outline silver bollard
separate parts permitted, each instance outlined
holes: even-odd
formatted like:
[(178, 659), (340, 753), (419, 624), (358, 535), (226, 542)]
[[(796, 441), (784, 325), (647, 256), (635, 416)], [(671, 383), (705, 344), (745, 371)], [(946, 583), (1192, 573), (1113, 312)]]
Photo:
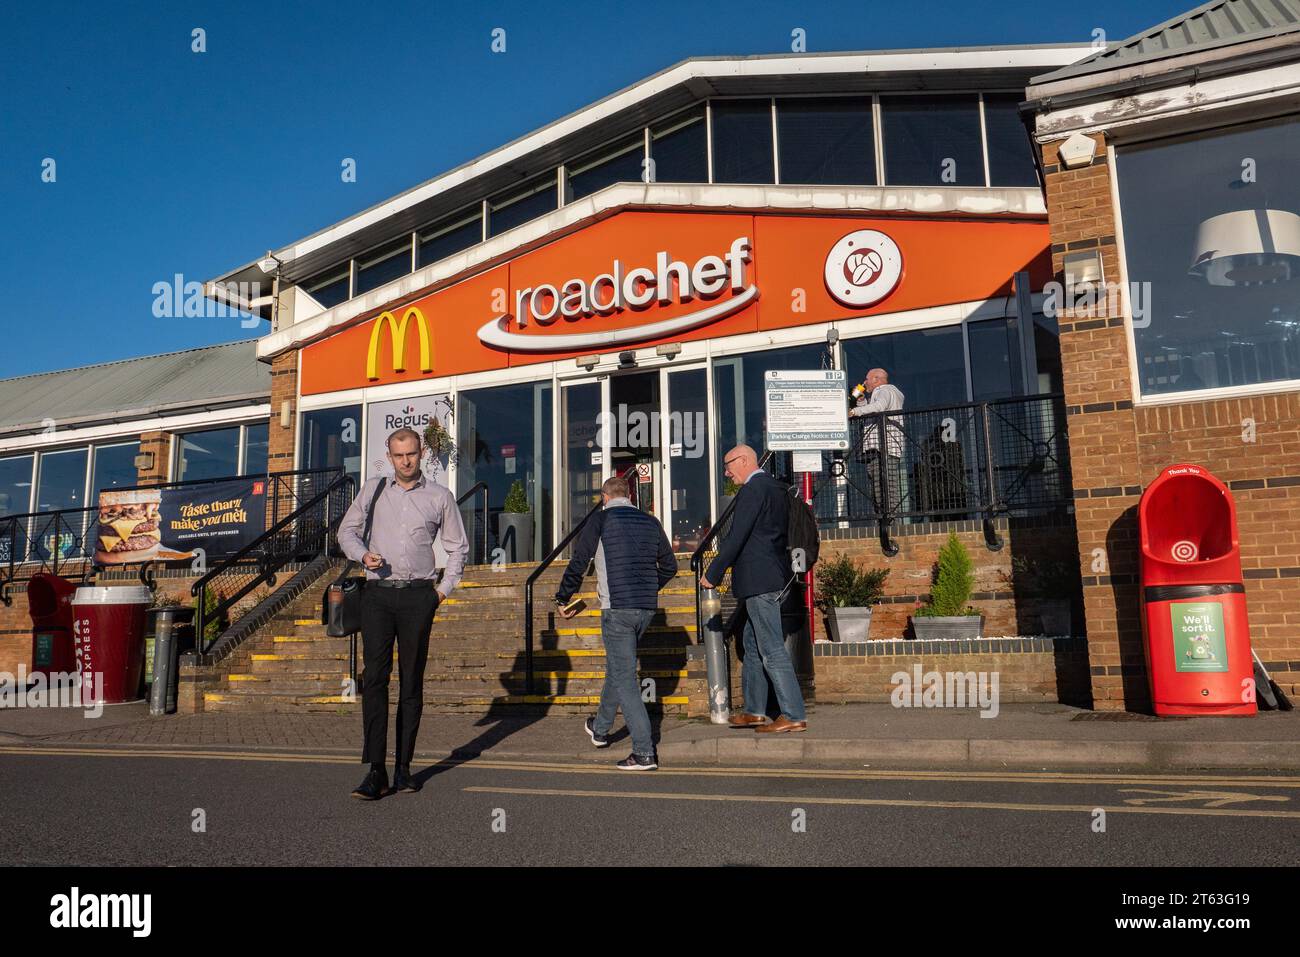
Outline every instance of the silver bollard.
[(700, 606), (705, 650), (711, 724), (728, 724), (730, 717), (730, 695), (729, 662), (721, 621), (721, 600), (716, 587), (702, 590)]

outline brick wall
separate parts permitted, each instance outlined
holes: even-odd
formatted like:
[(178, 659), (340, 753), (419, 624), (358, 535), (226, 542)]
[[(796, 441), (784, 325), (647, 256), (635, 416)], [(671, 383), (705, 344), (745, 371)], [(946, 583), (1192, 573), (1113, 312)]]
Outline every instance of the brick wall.
[[(1076, 535), (1068, 517), (1054, 519), (1003, 519), (995, 524), (1003, 545), (998, 551), (988, 550), (980, 522), (947, 523), (939, 526), (896, 526), (893, 537), (900, 550), (893, 558), (884, 555), (872, 530), (852, 530), (847, 533), (863, 537), (831, 538), (847, 531), (824, 531), (819, 564), (846, 553), (865, 567), (890, 569), (883, 602), (874, 609), (870, 633), (871, 639), (912, 637), (908, 621), (917, 604), (927, 600), (939, 551), (946, 542), (950, 530), (955, 530), (973, 560), (976, 586), (970, 602), (984, 615), (984, 636), (1019, 636), (1043, 634), (1045, 599), (1030, 592), (1023, 582), (1015, 583), (1012, 562), (1019, 557), (1031, 563), (1073, 553)], [(817, 612), (815, 638), (828, 638), (823, 615)], [(1063, 596), (1078, 609), (1079, 596)]]
[(137, 476), (138, 483), (144, 487), (168, 482), (171, 447), (171, 433), (156, 430), (140, 433), (140, 454), (152, 453), (153, 461), (151, 467), (138, 469)]
[[(1137, 507), (1142, 489), (1170, 464), (1188, 462), (1202, 465), (1228, 484), (1236, 501), (1253, 646), (1280, 685), (1292, 695), (1300, 688), (1300, 593), (1293, 587), (1300, 576), (1300, 395), (1288, 393), (1140, 408), (1134, 408), (1126, 318), (1104, 299), (1086, 311), (1064, 312), (1059, 318), (1080, 558), (1094, 701), (1098, 709), (1148, 710), (1150, 705), (1141, 632), (1138, 581)], [(1098, 154), (1090, 166), (1072, 171), (1058, 165), (1057, 142), (1044, 144), (1043, 153), (1054, 268), (1060, 281), (1065, 253), (1088, 248), (1100, 249), (1105, 282), (1118, 284), (1121, 280), (1111, 199), (1111, 172), (1102, 135), (1097, 134)]]
[[(293, 470), (297, 436), (297, 385), (298, 351), (292, 350), (277, 357), (272, 361), (268, 463), (270, 473)], [(291, 414), (289, 428), (281, 428), (280, 413), (284, 401), (290, 402)]]
[(995, 639), (973, 642), (921, 641), (893, 641), (820, 645), (813, 648), (817, 703), (873, 702), (890, 700), (893, 691), (905, 683), (893, 681), (898, 672), (906, 673), (908, 686), (916, 684), (915, 669), (920, 666), (924, 688), (927, 674), (935, 672), (942, 676), (972, 672), (998, 676), (997, 698), (998, 702), (1062, 702), (1085, 707), (1091, 702), (1086, 643), (1082, 638)]

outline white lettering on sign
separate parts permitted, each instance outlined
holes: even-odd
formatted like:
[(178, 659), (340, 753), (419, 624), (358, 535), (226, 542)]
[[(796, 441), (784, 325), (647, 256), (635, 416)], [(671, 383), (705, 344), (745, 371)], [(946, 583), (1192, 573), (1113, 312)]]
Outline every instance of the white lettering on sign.
[[(614, 260), (611, 270), (590, 280), (570, 279), (557, 286), (546, 283), (513, 291), (514, 314), (496, 317), (479, 328), (478, 337), (486, 345), (518, 351), (554, 351), (648, 340), (708, 324), (744, 308), (759, 297), (757, 286), (746, 283), (745, 265), (753, 259), (749, 237), (737, 237), (725, 255), (704, 255), (693, 266), (658, 251), (654, 268), (643, 266), (628, 270), (620, 260)], [(559, 320), (612, 315), (618, 312), (718, 296), (729, 289), (733, 296), (686, 314), (660, 322), (591, 332), (556, 335), (523, 334), (510, 328), (525, 329), (531, 321), (545, 328)]]

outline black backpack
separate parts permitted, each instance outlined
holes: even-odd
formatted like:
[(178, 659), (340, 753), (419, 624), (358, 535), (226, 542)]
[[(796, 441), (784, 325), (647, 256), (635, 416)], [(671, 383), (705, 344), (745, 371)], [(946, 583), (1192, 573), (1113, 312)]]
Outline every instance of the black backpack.
[(790, 492), (787, 526), (787, 545), (790, 550), (802, 549), (805, 557), (804, 571), (812, 569), (818, 559), (820, 544), (818, 525), (810, 504), (804, 501), (797, 490), (792, 488)]

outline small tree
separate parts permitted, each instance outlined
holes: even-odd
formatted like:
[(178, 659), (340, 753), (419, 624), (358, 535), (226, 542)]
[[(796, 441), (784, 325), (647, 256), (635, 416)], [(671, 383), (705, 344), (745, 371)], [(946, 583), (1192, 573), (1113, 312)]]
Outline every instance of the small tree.
[[(225, 630), (229, 623), (224, 613), (219, 616), (216, 613), (220, 599), (213, 588), (205, 588), (203, 592), (203, 602), (204, 630), (203, 639), (205, 643), (212, 641)], [(194, 602), (195, 613), (197, 617), (199, 599), (196, 595)]]
[(935, 578), (929, 603), (917, 609), (915, 615), (923, 617), (954, 617), (979, 615), (978, 611), (967, 604), (974, 587), (973, 563), (965, 547), (954, 532), (950, 532), (948, 540), (940, 550)]
[(504, 513), (525, 514), (531, 510), (526, 497), (522, 480), (514, 480), (504, 502), (503, 509)]
[(862, 570), (846, 555), (841, 555), (835, 559), (818, 566), (816, 582), (815, 603), (819, 609), (828, 614), (830, 608), (848, 607), (857, 608), (871, 607), (880, 601), (884, 591), (884, 584), (890, 569), (882, 568)]

